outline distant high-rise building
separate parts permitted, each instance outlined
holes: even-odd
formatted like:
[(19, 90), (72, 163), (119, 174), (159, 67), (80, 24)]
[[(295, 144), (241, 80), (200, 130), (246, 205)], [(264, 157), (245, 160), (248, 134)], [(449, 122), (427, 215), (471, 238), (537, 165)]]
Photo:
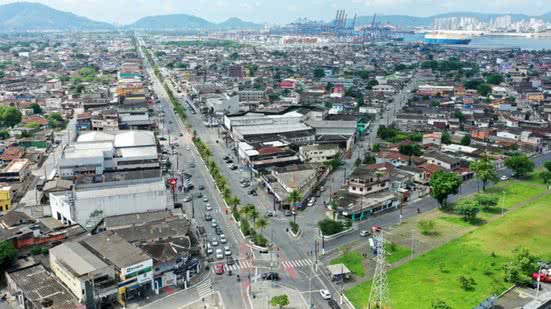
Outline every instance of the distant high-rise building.
[(499, 30), (506, 30), (511, 28), (512, 22), (512, 16), (508, 15), (504, 15), (506, 16), (500, 16), (496, 18), (494, 23), (494, 27)]

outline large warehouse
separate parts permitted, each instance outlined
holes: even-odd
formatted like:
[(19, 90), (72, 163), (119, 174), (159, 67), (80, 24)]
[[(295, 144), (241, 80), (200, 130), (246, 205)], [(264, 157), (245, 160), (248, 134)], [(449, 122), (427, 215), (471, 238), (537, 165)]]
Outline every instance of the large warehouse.
[(50, 194), (50, 204), (52, 217), (68, 225), (77, 223), (89, 230), (94, 228), (104, 217), (168, 209), (173, 207), (164, 182), (161, 177), (152, 178), (134, 179), (121, 181), (97, 183), (81, 184), (75, 185), (73, 191), (58, 192)]
[(69, 179), (82, 174), (89, 175), (102, 175), (106, 171), (117, 171), (159, 168), (159, 161), (155, 137), (152, 131), (125, 131), (114, 134), (99, 132), (90, 132), (80, 135), (76, 142), (67, 147), (59, 161), (59, 177)]

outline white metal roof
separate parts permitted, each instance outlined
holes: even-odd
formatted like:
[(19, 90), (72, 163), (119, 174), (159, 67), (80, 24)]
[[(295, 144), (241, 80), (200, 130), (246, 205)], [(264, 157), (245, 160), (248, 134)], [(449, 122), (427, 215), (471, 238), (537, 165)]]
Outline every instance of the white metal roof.
[(129, 132), (120, 133), (116, 135), (115, 142), (115, 147), (118, 148), (126, 147), (147, 146), (152, 146), (156, 145), (155, 138), (153, 132), (149, 131), (127, 131)]

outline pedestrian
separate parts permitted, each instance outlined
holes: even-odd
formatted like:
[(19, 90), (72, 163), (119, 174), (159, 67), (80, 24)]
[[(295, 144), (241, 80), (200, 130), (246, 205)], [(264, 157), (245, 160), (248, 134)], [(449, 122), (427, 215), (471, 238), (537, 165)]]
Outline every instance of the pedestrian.
[(421, 212), (419, 208), (417, 208), (417, 213), (420, 214)]

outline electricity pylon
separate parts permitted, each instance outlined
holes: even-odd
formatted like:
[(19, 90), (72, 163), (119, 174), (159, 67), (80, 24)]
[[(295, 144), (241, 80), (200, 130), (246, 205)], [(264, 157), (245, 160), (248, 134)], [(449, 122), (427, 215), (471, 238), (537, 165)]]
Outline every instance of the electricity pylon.
[(387, 276), (387, 271), (388, 265), (386, 261), (385, 241), (384, 232), (381, 227), (375, 226), (372, 229), (376, 256), (375, 257), (376, 266), (369, 297), (368, 309), (391, 309), (391, 303), (388, 285)]

